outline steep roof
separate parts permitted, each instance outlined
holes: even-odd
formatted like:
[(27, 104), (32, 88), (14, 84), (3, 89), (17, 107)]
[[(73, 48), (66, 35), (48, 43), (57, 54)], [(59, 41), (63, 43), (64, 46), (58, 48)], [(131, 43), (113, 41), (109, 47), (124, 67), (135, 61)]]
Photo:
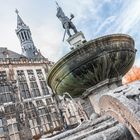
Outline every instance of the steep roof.
[(26, 57), (22, 55), (7, 49), (8, 48), (0, 47), (0, 59), (4, 59), (8, 58), (15, 59), (19, 59), (24, 57), (24, 58)]

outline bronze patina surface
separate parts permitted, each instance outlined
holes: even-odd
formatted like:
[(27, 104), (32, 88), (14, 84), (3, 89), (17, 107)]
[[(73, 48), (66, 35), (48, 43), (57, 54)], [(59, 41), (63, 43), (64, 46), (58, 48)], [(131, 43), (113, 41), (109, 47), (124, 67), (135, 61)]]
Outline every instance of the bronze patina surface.
[(86, 89), (91, 87), (106, 79), (110, 79), (115, 77), (122, 76), (130, 69), (133, 64), (135, 59), (135, 55), (136, 51), (134, 47), (134, 41), (130, 36), (123, 34), (112, 34), (114, 35), (109, 35), (98, 38), (94, 40), (88, 41), (78, 48), (77, 48), (70, 52), (59, 60), (53, 67), (50, 72), (48, 76), (48, 83), (55, 93), (60, 94), (64, 94), (62, 93), (66, 92), (70, 93), (73, 97), (81, 95)]

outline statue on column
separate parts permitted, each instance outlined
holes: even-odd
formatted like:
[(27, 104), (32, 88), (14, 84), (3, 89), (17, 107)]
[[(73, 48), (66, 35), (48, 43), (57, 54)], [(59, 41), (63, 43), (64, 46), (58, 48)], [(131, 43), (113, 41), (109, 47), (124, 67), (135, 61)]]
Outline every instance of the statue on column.
[(62, 9), (58, 4), (56, 1), (57, 9), (57, 14), (56, 15), (62, 23), (63, 27), (65, 30), (64, 37), (63, 38), (63, 42), (64, 40), (66, 32), (68, 36), (71, 37), (72, 36), (70, 32), (70, 29), (72, 29), (76, 35), (77, 31), (78, 32), (75, 26), (72, 22), (72, 20), (74, 17), (74, 15), (73, 14), (69, 15), (72, 17), (69, 18), (65, 15)]

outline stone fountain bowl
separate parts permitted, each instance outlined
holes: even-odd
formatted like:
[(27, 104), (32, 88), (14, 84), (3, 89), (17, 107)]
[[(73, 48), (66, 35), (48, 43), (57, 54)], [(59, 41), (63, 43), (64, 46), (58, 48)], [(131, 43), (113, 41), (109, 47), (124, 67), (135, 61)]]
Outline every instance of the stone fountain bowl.
[(48, 85), (50, 86), (54, 93), (62, 95), (64, 92), (68, 92), (71, 96), (75, 97), (80, 95), (87, 89), (107, 79), (110, 79), (118, 77), (123, 76), (126, 74), (133, 64), (135, 59), (135, 55), (136, 51), (134, 47), (134, 41), (130, 36), (123, 34), (112, 34), (114, 35), (109, 35), (98, 38), (94, 40), (89, 41), (85, 43), (81, 46), (73, 50), (59, 60), (52, 68), (48, 75)]

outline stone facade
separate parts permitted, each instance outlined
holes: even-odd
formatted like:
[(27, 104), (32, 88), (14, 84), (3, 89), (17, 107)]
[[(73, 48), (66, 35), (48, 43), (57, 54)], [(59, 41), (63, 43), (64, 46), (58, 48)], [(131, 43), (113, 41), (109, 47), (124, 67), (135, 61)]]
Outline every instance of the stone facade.
[(1, 102), (0, 109), (1, 107), (0, 122), (1, 120), (0, 127), (0, 133), (1, 131), (0, 139), (25, 139), (25, 140), (38, 137), (40, 137), (42, 134), (51, 133), (55, 130), (62, 130), (62, 125), (58, 109), (54, 99), (53, 99), (52, 95), (47, 86), (46, 80), (46, 76), (48, 71), (48, 66), (49, 61), (44, 59), (40, 60), (29, 60), (24, 58), (24, 59), (13, 61), (15, 60), (8, 59), (4, 61), (0, 61), (0, 77), (1, 81), (0, 86), (0, 96)]
[[(21, 56), (5, 48), (0, 48), (1, 52), (0, 57), (0, 140), (4, 140), (8, 139), (15, 140), (13, 139), (20, 140), (29, 140), (33, 138), (36, 139), (44, 135), (49, 136), (64, 129), (64, 124), (61, 117), (59, 108), (58, 108), (56, 100), (47, 85), (46, 80), (49, 68), (52, 67), (53, 63), (44, 58), (42, 59), (30, 59), (23, 57), (17, 58)], [(80, 123), (80, 119), (86, 117), (78, 110), (81, 109), (82, 110), (81, 106), (77, 108), (74, 102), (68, 99), (62, 104), (65, 109), (62, 110), (68, 127), (75, 126)], [(9, 58), (3, 58), (3, 52), (9, 53)], [(71, 114), (72, 112), (77, 114)]]

